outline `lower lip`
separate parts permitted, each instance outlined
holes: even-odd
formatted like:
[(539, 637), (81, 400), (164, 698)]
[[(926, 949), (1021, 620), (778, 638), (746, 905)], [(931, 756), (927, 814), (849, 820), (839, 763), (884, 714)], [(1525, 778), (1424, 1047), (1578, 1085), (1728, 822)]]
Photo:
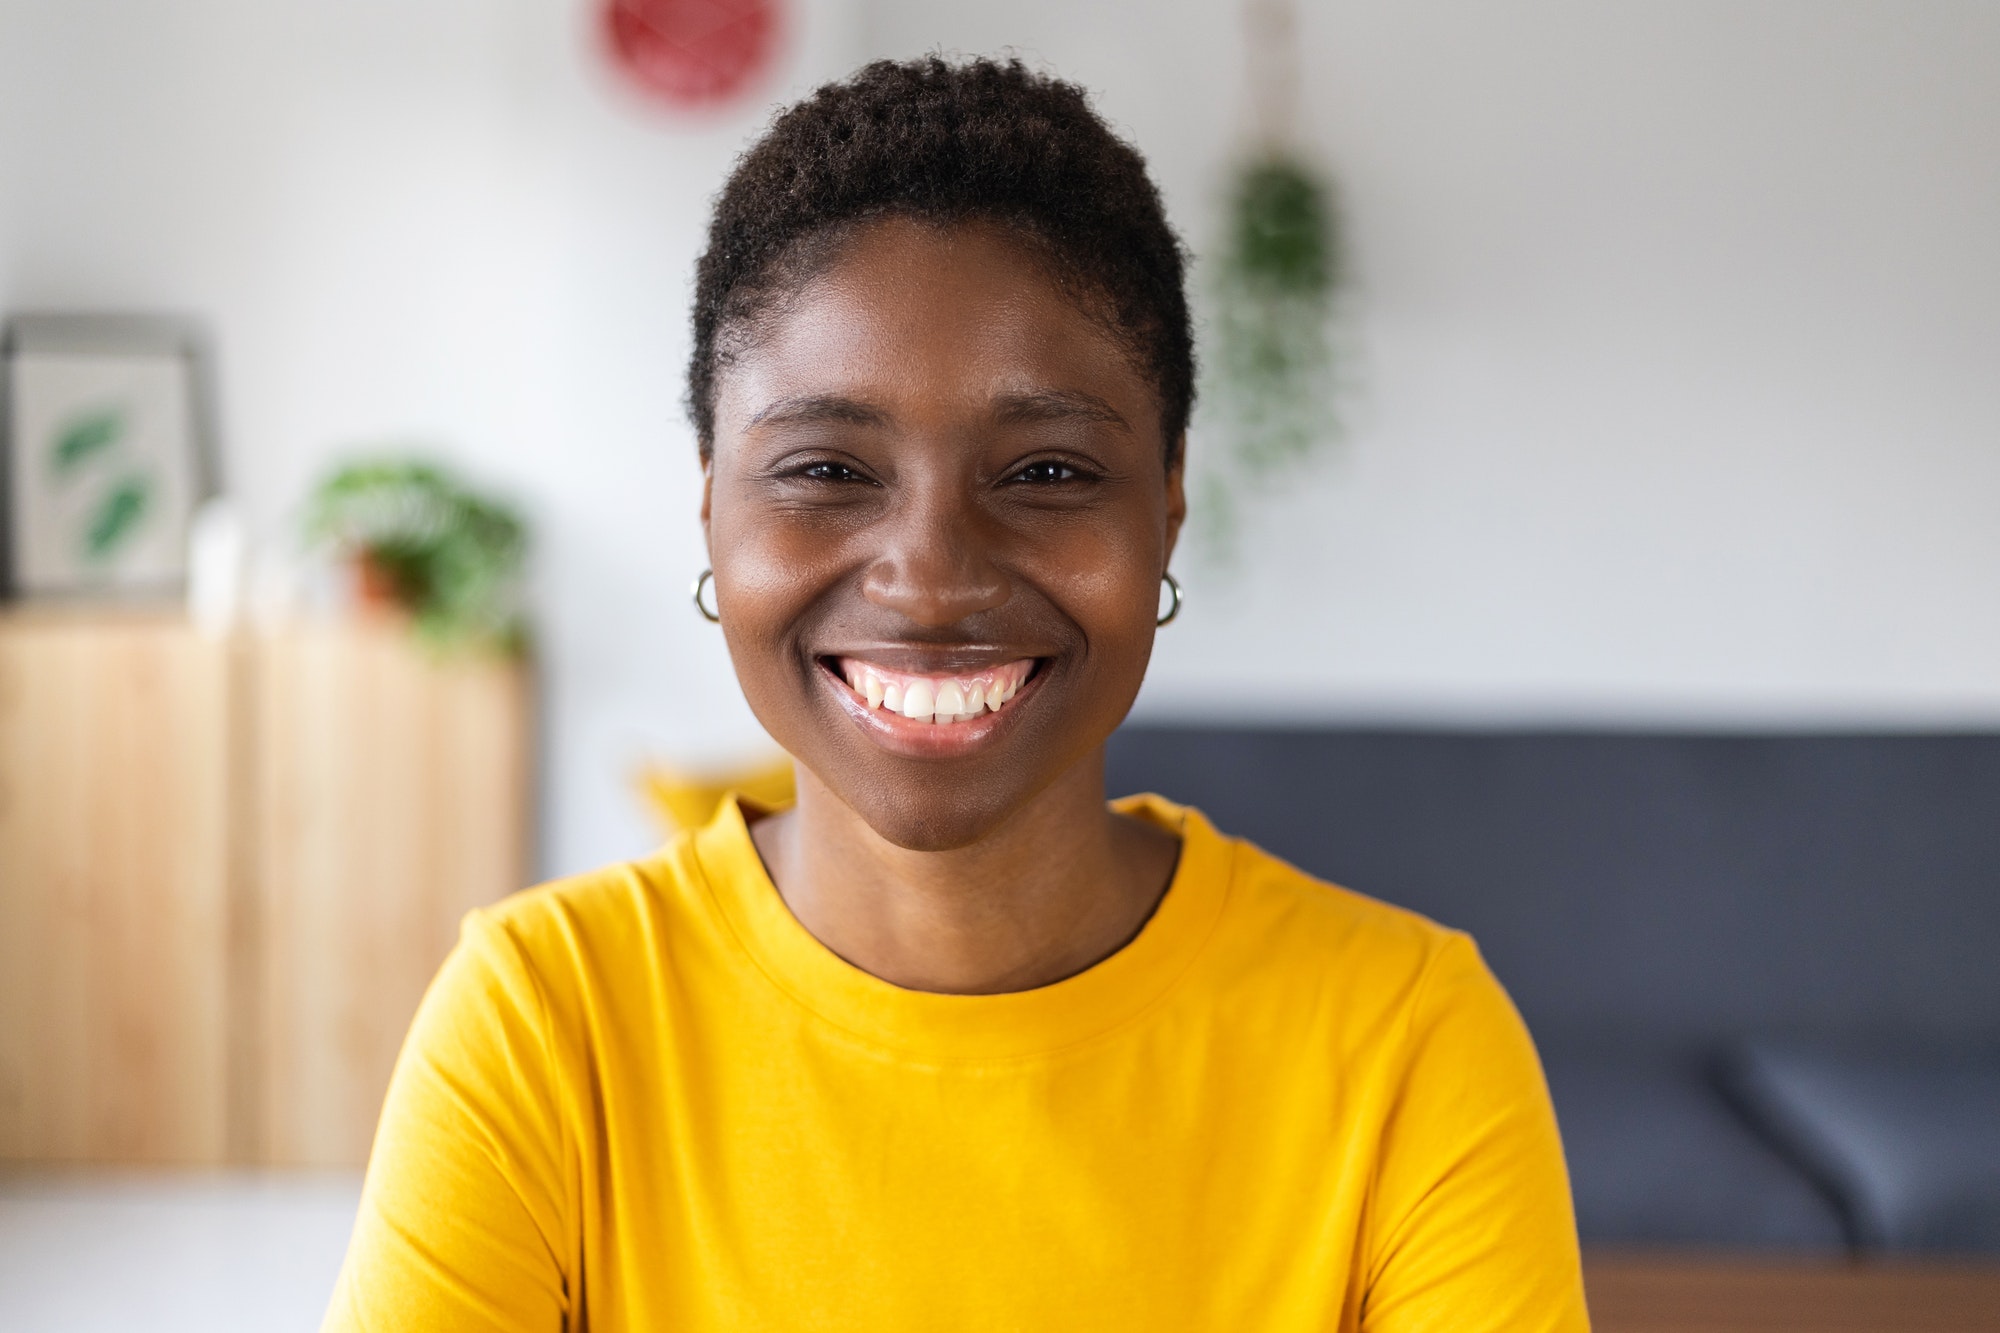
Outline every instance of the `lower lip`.
[(873, 742), (896, 754), (919, 758), (947, 758), (963, 755), (986, 744), (1011, 725), (1022, 704), (1037, 690), (1045, 673), (1038, 668), (1001, 709), (967, 721), (940, 724), (914, 720), (883, 707), (874, 709), (823, 662), (815, 665), (841, 705)]

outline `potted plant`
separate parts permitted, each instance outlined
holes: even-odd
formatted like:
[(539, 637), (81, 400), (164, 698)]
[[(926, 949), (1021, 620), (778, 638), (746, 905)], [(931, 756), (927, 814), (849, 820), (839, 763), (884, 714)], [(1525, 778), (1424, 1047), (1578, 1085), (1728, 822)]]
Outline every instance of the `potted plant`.
[(1206, 439), (1219, 447), (1204, 484), (1203, 525), (1212, 550), (1225, 556), (1233, 551), (1244, 503), (1262, 493), (1340, 435), (1335, 403), (1338, 379), (1333, 332), (1344, 275), (1339, 207), (1333, 186), (1300, 144), (1296, 128), (1299, 48), (1295, 0), (1243, 0), (1254, 137), (1237, 158), (1230, 180), (1223, 233), (1209, 257), (1209, 302), (1204, 387)]
[(309, 543), (331, 547), (354, 567), (357, 589), (364, 602), (406, 610), (420, 636), (439, 648), (478, 646), (518, 653), (526, 644), (520, 604), (520, 585), (527, 544), (526, 524), (518, 512), (504, 502), (473, 491), (440, 465), (411, 459), (371, 459), (340, 466), (316, 487), (307, 506), (305, 529)]

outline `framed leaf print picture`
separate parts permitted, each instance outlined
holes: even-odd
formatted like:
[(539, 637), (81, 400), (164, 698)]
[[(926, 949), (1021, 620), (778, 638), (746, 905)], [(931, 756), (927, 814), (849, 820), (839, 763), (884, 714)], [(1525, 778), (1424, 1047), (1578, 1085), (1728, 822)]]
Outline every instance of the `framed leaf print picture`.
[(186, 577), (188, 528), (196, 508), (216, 490), (206, 356), (194, 327), (182, 321), (144, 316), (20, 315), (8, 323), (4, 341), (4, 506), (0, 506), (7, 590), (16, 597), (174, 593)]

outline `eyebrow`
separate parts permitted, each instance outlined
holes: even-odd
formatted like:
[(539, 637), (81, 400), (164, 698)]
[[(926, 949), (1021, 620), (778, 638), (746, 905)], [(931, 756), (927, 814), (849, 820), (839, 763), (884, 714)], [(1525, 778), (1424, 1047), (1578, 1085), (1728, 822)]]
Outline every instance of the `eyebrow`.
[(769, 405), (752, 417), (747, 425), (833, 423), (856, 425), (887, 425), (890, 420), (889, 413), (862, 401), (837, 395), (809, 395), (783, 399)]
[(1070, 419), (1084, 419), (1117, 427), (1129, 433), (1133, 429), (1126, 418), (1107, 401), (1093, 394), (1074, 390), (1048, 390), (1002, 396), (997, 403), (996, 417), (1003, 424), (1019, 424)]
[[(1007, 425), (1079, 419), (1093, 421), (1131, 431), (1130, 422), (1107, 401), (1096, 395), (1076, 390), (1042, 390), (1002, 395), (995, 402), (995, 420)], [(888, 412), (859, 399), (829, 394), (801, 396), (777, 400), (754, 415), (747, 425), (831, 423), (883, 427), (893, 420)]]

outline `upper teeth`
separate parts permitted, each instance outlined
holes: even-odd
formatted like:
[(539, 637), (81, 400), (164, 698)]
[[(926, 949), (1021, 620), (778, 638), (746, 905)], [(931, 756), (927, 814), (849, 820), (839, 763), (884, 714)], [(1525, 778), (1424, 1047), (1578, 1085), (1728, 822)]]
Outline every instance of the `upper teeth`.
[(997, 711), (1014, 696), (1032, 669), (1033, 659), (1024, 659), (970, 675), (939, 677), (916, 676), (892, 671), (857, 659), (843, 658), (838, 661), (844, 679), (872, 710), (884, 708), (910, 719), (941, 724), (969, 720), (987, 711)]

